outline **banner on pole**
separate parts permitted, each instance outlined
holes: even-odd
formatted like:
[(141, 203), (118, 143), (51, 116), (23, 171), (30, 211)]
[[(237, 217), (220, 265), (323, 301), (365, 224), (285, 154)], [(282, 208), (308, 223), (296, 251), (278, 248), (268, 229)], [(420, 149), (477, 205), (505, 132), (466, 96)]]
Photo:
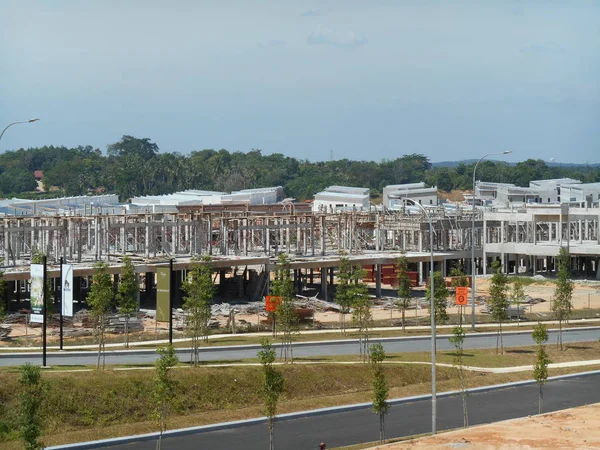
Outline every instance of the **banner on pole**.
[(467, 297), (468, 299), (468, 288), (466, 287), (456, 287), (455, 296), (455, 304), (461, 306), (466, 306), (468, 302)]
[(265, 296), (265, 307), (268, 312), (275, 312), (282, 301), (282, 297), (280, 296)]
[(44, 264), (31, 264), (30, 271), (31, 280), (30, 291), (30, 301), (31, 309), (34, 314), (42, 314), (44, 302)]
[(171, 281), (171, 272), (169, 267), (163, 268), (162, 267), (157, 269), (157, 296), (156, 319), (157, 322), (169, 322), (169, 317)]
[(43, 322), (43, 314), (30, 314), (29, 323), (38, 323), (42, 324)]
[(61, 301), (62, 315), (68, 317), (73, 317), (73, 266), (69, 264), (62, 264), (62, 273), (61, 286), (62, 290)]

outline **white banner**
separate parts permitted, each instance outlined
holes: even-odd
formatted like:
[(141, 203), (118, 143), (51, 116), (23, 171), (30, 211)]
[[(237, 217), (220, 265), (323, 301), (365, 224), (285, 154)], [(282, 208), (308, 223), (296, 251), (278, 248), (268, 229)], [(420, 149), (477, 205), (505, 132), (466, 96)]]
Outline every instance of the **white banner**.
[(43, 314), (32, 314), (34, 313), (30, 314), (30, 318), (29, 322), (32, 323), (38, 323), (42, 324), (43, 322)]
[(37, 314), (41, 314), (44, 303), (44, 264), (31, 264), (30, 273), (31, 280), (30, 291), (30, 303), (32, 312)]
[(73, 265), (63, 264), (62, 267), (62, 274), (61, 285), (62, 293), (61, 297), (62, 313), (63, 316), (72, 317), (73, 315)]

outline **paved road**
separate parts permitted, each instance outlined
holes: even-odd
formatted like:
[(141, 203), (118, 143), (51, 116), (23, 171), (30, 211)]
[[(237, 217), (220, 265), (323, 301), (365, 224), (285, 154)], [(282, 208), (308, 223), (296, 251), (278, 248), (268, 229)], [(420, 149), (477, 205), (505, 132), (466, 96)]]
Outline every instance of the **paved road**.
[[(359, 354), (359, 347), (356, 341), (342, 341), (338, 342), (304, 343), (294, 344), (294, 357), (318, 356), (349, 355)], [(233, 361), (256, 357), (258, 346), (216, 347), (202, 348), (200, 357), (204, 361)], [(158, 355), (152, 350), (132, 350), (128, 351), (106, 351), (106, 364), (146, 364), (153, 363)], [(382, 340), (386, 353), (430, 351), (430, 338), (392, 338)], [(48, 353), (47, 364), (52, 366), (69, 365), (73, 366), (82, 365), (95, 365), (97, 360), (97, 352), (80, 352)], [(590, 329), (574, 328), (563, 332), (563, 343), (594, 341), (600, 339), (600, 328)], [(465, 340), (465, 349), (476, 348), (496, 348), (496, 335), (487, 333), (480, 335), (469, 335)], [(0, 366), (12, 366), (19, 365), (29, 362), (36, 364), (41, 362), (41, 354), (37, 353), (17, 355), (0, 355)], [(534, 344), (529, 331), (521, 334), (511, 333), (504, 333), (504, 345), (508, 347), (513, 346), (522, 346)], [(453, 348), (446, 337), (437, 337), (437, 348), (442, 351), (449, 350)], [(188, 361), (190, 357), (189, 349), (179, 349), (178, 354), (181, 361)], [(550, 332), (550, 342), (556, 342), (556, 332)], [(371, 341), (378, 342), (378, 338)]]
[[(378, 440), (378, 417), (368, 408), (358, 410), (282, 421), (276, 423), (275, 434), (276, 448), (291, 450), (317, 449), (321, 440), (330, 448)], [(538, 385), (528, 385), (471, 394), (468, 398), (469, 421), (471, 425), (486, 423), (537, 414)], [(162, 449), (227, 449), (262, 450), (268, 447), (267, 424), (261, 423), (236, 428), (165, 438)], [(600, 402), (600, 374), (549, 382), (544, 391), (544, 411), (548, 412), (593, 403)], [(431, 432), (431, 402), (427, 399), (392, 406), (386, 420), (386, 433), (388, 438), (406, 436)], [(462, 426), (462, 403), (460, 397), (438, 398), (438, 431)], [(127, 450), (148, 450), (156, 448), (155, 440), (109, 447)]]

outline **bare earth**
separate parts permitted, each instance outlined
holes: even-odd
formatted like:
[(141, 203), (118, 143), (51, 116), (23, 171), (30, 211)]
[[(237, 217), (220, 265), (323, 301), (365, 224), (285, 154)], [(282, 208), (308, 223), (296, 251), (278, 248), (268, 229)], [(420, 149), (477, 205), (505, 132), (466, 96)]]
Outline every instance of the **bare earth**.
[[(540, 320), (547, 320), (551, 319), (551, 315), (550, 311), (555, 285), (553, 284), (534, 284), (523, 287), (525, 295), (534, 298), (543, 298), (545, 302), (527, 306), (527, 312), (539, 313)], [(600, 283), (582, 283), (575, 281), (572, 301), (574, 309), (578, 310), (590, 308), (600, 308)], [(400, 318), (400, 312), (397, 310), (393, 310), (378, 308), (374, 308), (372, 312), (374, 320), (393, 318)], [(339, 320), (339, 314), (336, 312), (316, 312), (315, 319), (323, 323), (331, 322), (335, 322)], [(476, 290), (477, 297), (482, 296), (489, 296), (490, 279), (481, 279), (477, 279)], [(417, 310), (410, 310), (406, 312), (407, 317), (416, 316), (420, 317), (429, 315), (428, 309), (423, 309)], [(458, 307), (453, 305), (449, 298), (447, 311), (452, 315), (458, 313)], [(483, 308), (483, 304), (475, 307), (478, 314)], [(467, 312), (470, 314), (470, 306)]]
[(434, 437), (429, 437), (398, 443), (379, 446), (372, 449), (390, 450), (449, 449), (493, 450), (542, 449), (600, 449), (600, 403), (581, 407), (561, 411), (544, 415), (506, 421), (440, 434)]
[[(550, 284), (532, 284), (524, 287), (525, 295), (535, 298), (543, 298), (545, 302), (527, 306), (527, 311), (535, 313), (539, 315), (540, 320), (547, 320), (551, 319), (550, 307), (555, 285)], [(574, 281), (573, 304), (574, 309), (600, 308), (600, 283), (583, 283)], [(11, 328), (10, 337), (18, 337), (27, 335), (36, 337), (41, 335), (41, 327), (33, 328), (29, 326), (26, 333), (24, 325), (13, 324)], [(377, 320), (393, 318), (397, 319), (402, 316), (397, 309), (386, 309), (376, 306), (372, 311), (373, 319)], [(339, 321), (339, 312), (315, 312), (315, 320), (325, 324)], [(484, 279), (478, 278), (476, 287), (477, 296), (489, 296), (490, 279)], [(236, 321), (244, 320), (249, 323), (255, 324), (264, 318), (264, 316), (237, 314)], [(406, 317), (424, 317), (429, 315), (427, 308), (417, 310), (413, 309), (406, 312)], [(452, 299), (449, 298), (447, 311), (451, 314), (458, 314), (458, 307), (453, 305)], [(146, 319), (146, 330), (155, 330), (155, 321)], [(483, 305), (477, 305), (476, 310), (478, 314), (481, 310)], [(226, 321), (224, 318), (221, 326), (225, 326)], [(470, 308), (465, 312), (470, 315)], [(158, 327), (164, 331), (163, 325)], [(58, 339), (50, 337), (50, 341)], [(55, 335), (59, 332), (53, 329)]]

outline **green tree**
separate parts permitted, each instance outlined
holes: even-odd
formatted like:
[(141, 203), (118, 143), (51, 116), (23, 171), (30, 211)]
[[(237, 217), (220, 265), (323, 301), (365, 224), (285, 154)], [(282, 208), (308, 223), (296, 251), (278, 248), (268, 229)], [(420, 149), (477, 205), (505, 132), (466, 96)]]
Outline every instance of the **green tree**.
[(464, 369), (464, 350), (463, 343), (464, 345), (465, 332), (461, 326), (457, 326), (452, 329), (452, 335), (449, 339), (449, 342), (453, 345), (455, 349), (453, 363), (459, 376), (462, 401), (463, 417), (463, 427), (468, 427), (467, 393), (467, 382)]
[(137, 311), (138, 307), (137, 293), (139, 288), (134, 270), (134, 266), (130, 257), (127, 256), (123, 258), (123, 268), (119, 282), (117, 297), (117, 303), (119, 312), (125, 317), (125, 344), (128, 349), (129, 346), (129, 322), (132, 314)]
[(109, 145), (107, 151), (110, 156), (117, 156), (121, 157), (134, 156), (138, 156), (146, 160), (154, 158), (158, 154), (159, 150), (158, 146), (154, 143), (151, 142), (149, 138), (138, 138), (128, 135), (124, 135), (119, 142)]
[[(396, 159), (377, 162), (344, 159), (313, 162), (287, 157), (281, 154), (263, 155), (258, 148), (244, 153), (210, 149), (195, 151), (188, 156), (171, 153), (159, 153), (159, 147), (149, 139), (123, 136), (119, 141), (109, 146), (107, 155), (89, 145), (72, 148), (49, 146), (3, 152), (0, 156), (0, 192), (7, 196), (12, 193), (23, 195), (37, 187), (32, 173), (36, 170), (44, 170), (43, 184), (46, 188), (57, 187), (61, 190), (57, 195), (83, 195), (97, 188), (104, 188), (107, 192), (120, 194), (124, 198), (134, 195), (159, 194), (185, 189), (237, 189), (282, 185), (288, 196), (304, 200), (331, 184), (354, 185), (360, 184), (379, 194), (383, 187), (390, 184), (424, 181), (443, 190), (470, 189), (475, 163), (469, 164), (460, 163), (455, 167), (432, 167), (427, 157), (417, 154), (403, 155)], [(588, 182), (600, 181), (600, 169), (592, 167), (549, 167), (541, 160), (527, 160), (512, 166), (502, 162), (487, 160), (478, 165), (478, 178), (484, 181), (508, 182), (527, 187), (532, 179), (571, 177)]]
[[(449, 291), (442, 276), (441, 272), (434, 272), (434, 299), (435, 317), (436, 325), (440, 325), (446, 323), (449, 319), (446, 308), (447, 306), (447, 298), (449, 295)], [(426, 295), (427, 299), (431, 299), (431, 277), (427, 280)], [(429, 309), (431, 309), (431, 305), (428, 301)]]
[(264, 412), (268, 420), (269, 442), (269, 449), (274, 450), (274, 425), (277, 412), (277, 408), (279, 400), (285, 389), (285, 381), (283, 373), (279, 370), (275, 368), (273, 364), (276, 358), (276, 352), (272, 347), (268, 339), (264, 338), (261, 341), (262, 348), (258, 353), (258, 357), (263, 369), (263, 379), (262, 394), (264, 406)]
[(570, 278), (570, 256), (568, 250), (562, 246), (557, 257), (558, 263), (558, 273), (554, 295), (551, 307), (553, 313), (555, 317), (559, 322), (558, 345), (561, 350), (563, 350), (562, 331), (562, 323), (570, 317), (572, 312), (572, 306), (573, 283)]
[(184, 298), (183, 309), (187, 312), (186, 324), (186, 328), (192, 339), (192, 364), (198, 367), (199, 359), (199, 354), (200, 340), (208, 341), (209, 322), (211, 317), (211, 304), (216, 291), (212, 278), (211, 260), (210, 256), (204, 256), (201, 261), (194, 258), (186, 280), (182, 287), (183, 290), (186, 294)]
[(468, 277), (460, 266), (456, 266), (451, 269), (450, 274), (452, 278), (452, 287), (469, 287), (469, 281)]
[(500, 261), (496, 259), (491, 266), (493, 275), (491, 280), (490, 289), (490, 310), (493, 320), (498, 323), (496, 354), (499, 350), (503, 354), (504, 352), (502, 334), (502, 323), (508, 319), (507, 312), (509, 305), (508, 292), (508, 277), (503, 273)]
[(369, 348), (369, 338), (372, 319), (371, 308), (372, 304), (367, 287), (362, 281), (364, 276), (364, 272), (360, 266), (355, 266), (352, 273), (350, 295), (352, 299), (352, 319), (359, 332), (359, 343), (361, 359), (365, 362), (368, 360)]
[(279, 304), (275, 313), (277, 329), (281, 332), (283, 360), (293, 362), (293, 335), (298, 318), (294, 305), (295, 292), (294, 291), (294, 284), (290, 274), (288, 258), (286, 254), (282, 253), (278, 255), (278, 261), (275, 273), (275, 277), (271, 285), (271, 291), (272, 295), (281, 297), (281, 303)]
[(408, 259), (404, 254), (397, 259), (397, 268), (398, 288), (396, 306), (401, 311), (401, 319), (402, 329), (405, 330), (405, 315), (406, 311), (410, 305), (410, 303), (412, 296), (412, 291), (410, 279), (408, 275)]
[[(340, 328), (344, 335), (346, 331), (345, 320), (345, 316), (349, 313), (352, 304), (351, 287), (350, 283), (351, 281), (353, 268), (345, 252), (341, 250), (340, 255), (340, 261), (338, 271), (338, 284), (335, 293), (335, 301), (340, 307)], [(326, 274), (322, 272), (322, 276), (326, 276)]]
[(44, 385), (41, 379), (41, 372), (39, 367), (27, 363), (19, 368), (21, 373), (20, 379), (21, 391), (19, 395), (20, 412), (19, 417), (19, 435), (24, 443), (25, 449), (30, 450), (36, 450), (44, 447), (40, 439), (43, 428), (42, 402), (43, 398)]
[(525, 300), (524, 284), (525, 285), (523, 278), (518, 277), (514, 279), (511, 292), (511, 297), (513, 302), (517, 308), (517, 313), (518, 317), (517, 322), (518, 326), (520, 323), (521, 305)]
[(551, 362), (546, 352), (544, 344), (548, 339), (548, 332), (546, 326), (539, 322), (534, 328), (532, 333), (532, 337), (538, 346), (536, 354), (536, 362), (534, 366), (533, 375), (534, 378), (538, 384), (539, 388), (538, 413), (541, 414), (543, 409), (543, 386), (546, 384), (548, 376), (548, 366)]
[(92, 285), (87, 298), (87, 303), (90, 308), (90, 314), (94, 322), (98, 346), (98, 352), (97, 369), (105, 368), (105, 359), (104, 355), (105, 349), (105, 336), (107, 321), (113, 303), (114, 297), (112, 277), (107, 271), (108, 267), (106, 263), (102, 262), (97, 262), (94, 267), (95, 272), (92, 278)]
[(159, 437), (157, 443), (157, 450), (161, 449), (163, 435), (167, 428), (167, 421), (175, 396), (176, 381), (171, 377), (171, 369), (177, 365), (179, 361), (174, 348), (171, 344), (166, 346), (157, 348), (157, 353), (160, 355), (155, 364), (156, 373), (154, 379), (154, 399), (155, 407), (153, 415), (159, 427)]
[(0, 173), (0, 191), (6, 194), (26, 192), (36, 190), (37, 184), (33, 176), (33, 172), (20, 167), (14, 167)]
[(385, 352), (382, 343), (375, 343), (370, 348), (370, 360), (373, 376), (373, 412), (379, 415), (380, 429), (380, 443), (384, 443), (385, 439), (385, 417), (390, 407), (388, 400), (389, 392), (388, 384), (384, 373), (383, 362), (385, 359)]

